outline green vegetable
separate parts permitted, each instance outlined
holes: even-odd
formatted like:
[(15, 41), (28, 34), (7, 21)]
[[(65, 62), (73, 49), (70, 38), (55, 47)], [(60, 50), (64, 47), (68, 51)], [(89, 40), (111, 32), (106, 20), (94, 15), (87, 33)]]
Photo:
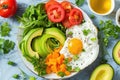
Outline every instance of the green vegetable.
[(91, 32), (90, 29), (84, 29), (83, 32), (84, 35), (86, 36)]
[(0, 52), (6, 54), (10, 52), (10, 51), (14, 49), (15, 43), (14, 42), (7, 39), (6, 40), (1, 38), (0, 39)]
[(68, 64), (69, 63), (69, 59), (67, 58), (64, 59), (64, 64)]
[(118, 39), (120, 34), (120, 27), (117, 26), (113, 24), (111, 20), (106, 21), (104, 22), (105, 21), (100, 21), (100, 32), (103, 37), (104, 40), (103, 41), (106, 47), (107, 45), (108, 47), (108, 43), (109, 43), (111, 38), (116, 39)]
[(95, 15), (91, 14), (90, 17), (92, 19), (96, 18), (95, 17)]
[(11, 28), (10, 28), (8, 23), (6, 22), (4, 22), (0, 27), (0, 34), (2, 37), (7, 36), (9, 36), (9, 34), (11, 30)]
[(71, 31), (67, 33), (69, 34), (67, 35), (72, 35), (74, 33)]
[(14, 73), (13, 78), (18, 79), (20, 78), (19, 74), (15, 74)]
[(78, 67), (76, 67), (72, 70), (78, 72), (80, 71), (80, 68)]
[(79, 6), (84, 5), (82, 4), (86, 1), (84, 0), (75, 0), (76, 5)]
[(28, 32), (30, 30), (34, 28), (41, 27), (48, 28), (49, 27), (53, 27), (53, 26), (58, 28), (64, 32), (65, 34), (65, 29), (66, 31), (65, 27), (63, 27), (61, 23), (55, 23), (51, 22), (48, 18), (44, 7), (45, 7), (45, 4), (44, 3), (40, 3), (35, 6), (31, 5), (25, 10), (25, 14), (24, 12), (21, 18), (20, 16), (18, 20), (19, 20), (20, 23), (21, 21), (22, 25), (23, 23), (22, 28), (24, 28), (23, 36), (25, 36)]
[(79, 57), (78, 55), (74, 55), (73, 58), (74, 62), (75, 61), (80, 58)]
[(72, 66), (67, 66), (67, 71), (72, 71)]
[(8, 61), (8, 65), (15, 66), (16, 66), (16, 63), (12, 61)]
[(56, 73), (60, 76), (63, 77), (65, 76), (65, 73), (60, 71), (61, 72)]
[(91, 38), (91, 42), (92, 40), (93, 42), (97, 40), (96, 38)]
[(32, 76), (30, 76), (29, 80), (36, 80), (36, 78)]

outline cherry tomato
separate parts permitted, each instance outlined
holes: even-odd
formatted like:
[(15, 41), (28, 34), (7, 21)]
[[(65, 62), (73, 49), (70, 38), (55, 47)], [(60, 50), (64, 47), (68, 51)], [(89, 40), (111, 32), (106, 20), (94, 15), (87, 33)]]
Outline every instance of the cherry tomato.
[(51, 5), (47, 10), (47, 14), (49, 19), (53, 22), (60, 22), (64, 19), (65, 15), (65, 12), (61, 5)]
[(62, 1), (64, 2), (61, 2), (62, 7), (64, 8), (65, 12), (69, 13), (70, 12), (72, 8), (71, 3), (67, 1)]
[(4, 17), (5, 18), (11, 17), (12, 16), (16, 13), (17, 7), (17, 5), (16, 0), (0, 0), (0, 16)]
[(75, 8), (73, 8), (70, 13), (69, 18), (70, 23), (73, 25), (77, 25), (81, 23), (83, 19), (83, 17), (82, 13), (79, 9)]
[(65, 16), (64, 20), (62, 21), (62, 25), (67, 28), (70, 28), (72, 25), (69, 20), (69, 14), (68, 12)]
[(45, 7), (46, 11), (51, 5), (55, 5), (58, 4), (56, 5), (60, 4), (60, 3), (54, 0), (49, 0), (45, 5)]

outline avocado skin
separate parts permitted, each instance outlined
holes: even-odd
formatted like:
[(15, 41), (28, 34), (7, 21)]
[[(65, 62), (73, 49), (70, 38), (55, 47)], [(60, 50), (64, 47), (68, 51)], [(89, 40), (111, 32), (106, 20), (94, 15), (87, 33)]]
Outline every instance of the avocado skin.
[(115, 62), (119, 65), (120, 65), (120, 58), (117, 54), (117, 52), (120, 52), (120, 39), (115, 45), (112, 51), (112, 55)]
[[(92, 73), (90, 77), (90, 80), (99, 80), (97, 79), (102, 80), (112, 80), (114, 75), (114, 71), (113, 67), (109, 64), (102, 64), (100, 65), (96, 68), (95, 69)], [(99, 75), (99, 78), (96, 79), (96, 76), (97, 78), (99, 73), (100, 75), (101, 70), (102, 71), (105, 70), (107, 74), (108, 75), (109, 75), (108, 79), (102, 79)], [(99, 71), (100, 72), (98, 72), (98, 71)], [(102, 75), (102, 74), (101, 73), (101, 75)]]
[[(31, 30), (30, 30), (20, 43), (19, 46), (19, 47), (21, 50), (24, 56), (25, 55), (26, 55), (30, 57), (34, 57), (39, 58), (39, 56), (38, 52), (34, 51), (31, 46), (31, 43), (34, 38), (42, 35), (43, 29), (44, 28), (36, 28)], [(27, 58), (27, 57), (26, 56), (26, 58)]]

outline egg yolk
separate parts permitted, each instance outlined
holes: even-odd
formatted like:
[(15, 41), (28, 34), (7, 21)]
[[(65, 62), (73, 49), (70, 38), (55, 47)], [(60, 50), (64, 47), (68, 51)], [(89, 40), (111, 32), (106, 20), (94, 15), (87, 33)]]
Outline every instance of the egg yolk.
[(83, 45), (81, 40), (76, 38), (71, 39), (68, 43), (68, 49), (71, 54), (76, 55), (80, 53), (83, 49)]

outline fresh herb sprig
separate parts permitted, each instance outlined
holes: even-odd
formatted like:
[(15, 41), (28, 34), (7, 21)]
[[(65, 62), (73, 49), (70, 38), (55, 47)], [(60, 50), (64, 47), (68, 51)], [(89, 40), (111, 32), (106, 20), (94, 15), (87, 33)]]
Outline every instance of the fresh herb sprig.
[(13, 41), (6, 39), (4, 39), (0, 38), (0, 53), (2, 53), (6, 54), (10, 52), (10, 51), (14, 49), (15, 43)]
[(104, 22), (105, 21), (100, 21), (100, 34), (102, 35), (104, 40), (103, 41), (105, 45), (105, 46), (109, 46), (108, 45), (110, 41), (110, 39), (118, 39), (120, 36), (120, 27), (117, 26), (113, 24), (111, 20), (106, 21)]
[(10, 28), (8, 23), (6, 22), (2, 23), (2, 25), (0, 27), (0, 34), (2, 37), (9, 36), (9, 34), (11, 30), (11, 28)]
[(60, 23), (54, 23), (49, 20), (47, 16), (47, 14), (45, 8), (45, 4), (43, 3), (41, 3), (35, 6), (31, 5), (25, 10), (25, 11), (22, 16), (23, 17), (20, 17), (18, 18), (19, 22), (23, 24), (22, 27), (23, 29), (24, 27), (23, 38), (28, 32), (28, 31), (34, 28), (41, 27), (47, 28), (50, 27), (57, 27), (58, 28), (65, 33), (65, 29), (66, 30), (64, 26)]
[(80, 6), (86, 1), (84, 0), (75, 0), (75, 4), (78, 6)]

